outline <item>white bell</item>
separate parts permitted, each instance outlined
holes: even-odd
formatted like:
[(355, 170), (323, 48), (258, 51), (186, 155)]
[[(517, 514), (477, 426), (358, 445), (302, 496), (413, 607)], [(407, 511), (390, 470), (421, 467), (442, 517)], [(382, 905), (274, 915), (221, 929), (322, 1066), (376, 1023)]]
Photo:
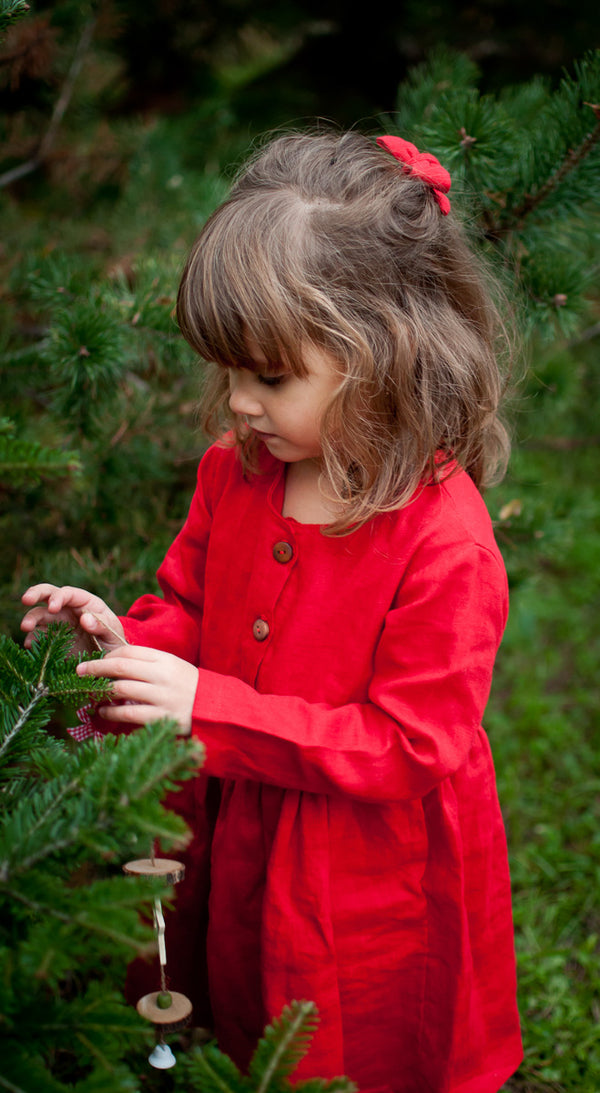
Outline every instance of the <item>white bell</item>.
[(168, 1069), (176, 1065), (176, 1058), (168, 1045), (163, 1043), (158, 1043), (150, 1055), (148, 1061), (155, 1069)]

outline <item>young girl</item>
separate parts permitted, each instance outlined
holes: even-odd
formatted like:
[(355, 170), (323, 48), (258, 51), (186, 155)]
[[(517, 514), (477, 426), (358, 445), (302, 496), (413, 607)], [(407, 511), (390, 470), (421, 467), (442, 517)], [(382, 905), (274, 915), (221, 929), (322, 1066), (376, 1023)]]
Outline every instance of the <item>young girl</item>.
[[(113, 678), (116, 703), (100, 711), (113, 727), (131, 727), (167, 714), (206, 745), (206, 765), (183, 809), (195, 831), (196, 888), (184, 906), (188, 962), (201, 977), (203, 884), (210, 863), (206, 948), (212, 1013), (220, 1046), (244, 1068), (266, 1022), (294, 998), (312, 998), (320, 1011), (320, 1027), (296, 1077), (349, 1075), (365, 1093), (494, 1093), (521, 1062), (506, 846), (489, 746), (481, 722), (507, 611), (506, 577), (480, 489), (505, 456), (505, 435), (496, 415), (502, 385), (496, 360), (497, 314), (448, 201), (450, 177), (435, 159), (397, 138), (327, 133), (280, 136), (255, 155), (195, 242), (177, 300), (180, 329), (208, 365), (204, 424), (220, 437), (202, 459), (188, 519), (157, 573), (163, 596), (145, 595), (120, 620), (97, 598), (80, 589), (39, 584), (24, 593), (26, 632), (64, 617), (101, 641), (109, 655), (77, 670)], [(215, 823), (208, 820), (217, 779), (220, 792)]]

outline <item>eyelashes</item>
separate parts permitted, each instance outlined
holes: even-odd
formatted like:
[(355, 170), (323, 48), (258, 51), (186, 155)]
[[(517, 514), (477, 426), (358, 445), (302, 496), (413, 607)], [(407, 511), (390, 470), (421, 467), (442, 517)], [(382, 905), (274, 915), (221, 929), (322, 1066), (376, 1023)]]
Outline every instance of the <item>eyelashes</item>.
[(278, 373), (258, 372), (255, 366), (251, 368), (243, 365), (234, 367), (228, 366), (230, 392), (237, 382), (236, 378), (237, 374), (246, 374), (252, 383), (256, 383), (267, 388), (276, 388), (285, 383), (293, 374), (291, 370), (282, 371)]
[(259, 383), (268, 387), (276, 387), (283, 383), (289, 374), (285, 373), (278, 375), (266, 375), (258, 374), (257, 377)]

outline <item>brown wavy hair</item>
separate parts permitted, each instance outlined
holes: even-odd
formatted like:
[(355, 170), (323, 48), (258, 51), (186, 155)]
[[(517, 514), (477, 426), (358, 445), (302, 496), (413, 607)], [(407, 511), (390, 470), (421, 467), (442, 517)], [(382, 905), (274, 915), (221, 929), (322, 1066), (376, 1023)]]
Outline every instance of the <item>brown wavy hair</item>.
[(202, 428), (215, 438), (232, 428), (246, 472), (256, 473), (258, 439), (246, 436), (228, 406), (228, 367), (258, 369), (247, 350), (248, 334), (261, 347), (267, 362), (259, 371), (280, 373), (282, 360), (296, 375), (306, 375), (302, 353), (308, 343), (332, 353), (344, 378), (322, 421), (323, 483), (328, 497), (341, 506), (342, 515), (326, 531), (343, 534), (379, 513), (404, 506), (426, 477), (437, 474), (455, 458), (481, 490), (503, 474), (508, 456), (508, 435), (498, 415), (504, 384), (500, 363), (508, 342), (487, 274), (454, 213), (443, 217), (429, 185), (405, 173), (398, 161), (359, 132), (324, 131), (284, 133), (257, 150), (234, 181), (229, 197), (208, 219), (188, 258), (178, 294), (177, 315), (183, 335), (208, 365), (201, 409)]

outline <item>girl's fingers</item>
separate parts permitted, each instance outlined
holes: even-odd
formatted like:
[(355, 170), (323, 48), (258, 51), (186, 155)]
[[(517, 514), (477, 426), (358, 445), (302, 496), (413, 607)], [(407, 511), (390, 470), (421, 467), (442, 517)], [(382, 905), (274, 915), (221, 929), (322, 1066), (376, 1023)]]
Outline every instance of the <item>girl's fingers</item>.
[(185, 735), (190, 735), (194, 698), (198, 680), (198, 669), (189, 663), (166, 652), (146, 647), (128, 645), (111, 651), (101, 660), (88, 661), (78, 664), (76, 671), (81, 676), (103, 677), (115, 681), (110, 694), (118, 704), (100, 708), (100, 714), (109, 721), (138, 725), (164, 717), (173, 718), (179, 725), (180, 731)]
[(73, 586), (57, 586), (47, 583), (40, 583), (27, 589), (21, 598), (25, 606), (45, 602), (47, 609), (54, 614), (66, 608), (70, 608), (76, 611), (87, 608), (93, 610), (106, 610), (106, 606), (102, 600), (91, 594), (85, 589)]
[(164, 710), (154, 706), (141, 704), (142, 705), (126, 705), (101, 707), (98, 712), (104, 720), (126, 724), (141, 725), (158, 720), (162, 717), (168, 716)]
[(47, 618), (47, 607), (35, 607), (25, 615), (21, 621), (21, 629), (25, 630), (25, 631), (33, 629)]
[(156, 668), (157, 658), (155, 650), (130, 645), (126, 645), (112, 650), (101, 660), (85, 661), (76, 667), (77, 675), (89, 675), (117, 679), (125, 679), (148, 683), (155, 682), (157, 673)]
[[(44, 583), (30, 587), (22, 596), (22, 602), (26, 604), (34, 604), (44, 602), (47, 610), (54, 614), (62, 610), (65, 605), (77, 607), (76, 600), (80, 598), (83, 604), (84, 598), (74, 596), (73, 593), (83, 593), (84, 590), (74, 589), (69, 586), (56, 586)], [(84, 595), (89, 599), (89, 594)]]
[[(120, 658), (142, 660), (152, 662), (157, 662), (166, 658), (172, 658), (171, 654), (150, 647), (142, 646), (129, 645), (119, 653)], [(114, 659), (117, 654), (113, 651), (105, 657), (105, 661)]]
[(127, 644), (122, 625), (116, 616), (111, 615), (110, 621), (104, 617), (101, 611), (86, 610), (80, 615), (79, 624), (82, 629), (96, 637), (112, 650)]
[(40, 600), (47, 600), (50, 595), (58, 587), (48, 583), (42, 583), (29, 587), (22, 595), (21, 600), (25, 605), (36, 603)]
[(47, 625), (50, 620), (47, 615), (32, 617), (28, 616), (24, 617), (20, 624), (22, 629), (26, 635), (23, 642), (24, 648), (29, 649), (33, 644), (36, 638), (37, 634), (46, 632)]
[[(22, 596), (22, 601), (26, 606), (35, 605), (25, 615), (20, 626), (26, 633), (39, 627), (45, 628), (51, 621), (60, 619), (81, 630), (86, 640), (77, 639), (75, 647), (93, 649), (93, 644), (90, 638), (97, 639), (100, 645), (108, 649), (114, 649), (126, 643), (121, 622), (100, 598), (90, 594), (87, 590), (72, 586), (64, 586), (58, 587), (48, 583), (42, 583), (29, 587)], [(27, 641), (26, 647), (30, 645), (32, 641)]]
[(125, 701), (129, 703), (138, 704), (152, 705), (153, 692), (146, 681), (142, 681), (128, 679), (116, 681), (111, 689), (111, 700), (116, 699), (120, 701)]

